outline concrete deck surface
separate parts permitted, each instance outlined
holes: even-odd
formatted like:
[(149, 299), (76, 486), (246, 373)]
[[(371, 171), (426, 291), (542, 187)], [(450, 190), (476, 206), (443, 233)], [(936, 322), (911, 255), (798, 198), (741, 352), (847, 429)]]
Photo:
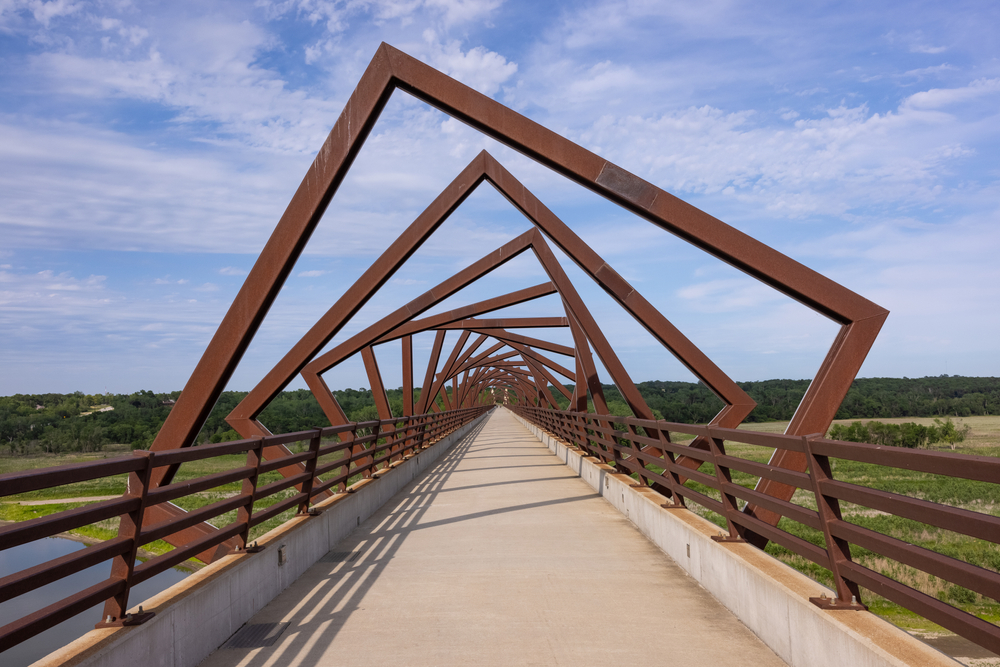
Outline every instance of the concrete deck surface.
[(505, 410), (499, 408), (441, 459), (427, 475), (408, 486), (331, 552), (353, 554), (337, 562), (318, 562), (251, 620), (250, 624), (291, 623), (272, 647), (253, 649), (218, 649), (200, 664), (204, 667), (231, 667), (393, 665), (606, 665), (644, 664), (722, 667), (732, 665), (785, 665), (759, 639), (555, 457)]

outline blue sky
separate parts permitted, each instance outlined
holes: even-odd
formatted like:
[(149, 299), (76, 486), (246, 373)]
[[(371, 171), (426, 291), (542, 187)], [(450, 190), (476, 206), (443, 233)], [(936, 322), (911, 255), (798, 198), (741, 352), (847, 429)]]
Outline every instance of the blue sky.
[[(497, 0), (312, 0), (140, 3), (123, 0), (0, 0), (0, 393), (169, 391), (182, 387), (380, 41), (386, 41), (622, 166), (891, 310), (861, 376), (1000, 375), (1000, 140), (1000, 6), (984, 2), (525, 2)], [(809, 310), (397, 91), (229, 386), (250, 389), (386, 246), (480, 150), (486, 148), (736, 380), (813, 377), (836, 327)], [(488, 186), (475, 194), (334, 341), (356, 332), (529, 226)], [(573, 266), (566, 267), (635, 380), (692, 378)], [(543, 272), (525, 257), (440, 306), (442, 310), (544, 281)], [(332, 388), (369, 386), (358, 360), (326, 375)], [(398, 346), (378, 351), (387, 386), (399, 386)], [(559, 315), (558, 301), (548, 297), (504, 314)], [(418, 365), (432, 343), (427, 334), (416, 341)]]

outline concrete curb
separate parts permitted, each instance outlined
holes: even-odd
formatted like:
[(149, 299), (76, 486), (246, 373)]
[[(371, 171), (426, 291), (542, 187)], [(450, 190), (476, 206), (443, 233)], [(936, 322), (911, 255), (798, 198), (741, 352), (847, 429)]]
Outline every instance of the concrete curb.
[(633, 487), (635, 480), (569, 447), (562, 441), (518, 416), (513, 416), (596, 491), (624, 515), (648, 538), (724, 605), (783, 660), (793, 667), (905, 667), (956, 667), (959, 663), (869, 612), (821, 610), (808, 601), (809, 596), (832, 595), (832, 591), (749, 544), (715, 542), (710, 537), (719, 533), (719, 527), (688, 510), (667, 510), (660, 507), (667, 499), (648, 488)]
[[(137, 627), (94, 630), (37, 662), (31, 667), (119, 667), (123, 665), (141, 665), (145, 667), (194, 667), (223, 643), (255, 614), (405, 486), (423, 474), (443, 454), (485, 419), (488, 412), (373, 480), (355, 484), (355, 492), (339, 494), (317, 505), (323, 512), (317, 516), (294, 518), (256, 540), (265, 550), (255, 554), (229, 555), (195, 573), (170, 589), (141, 603), (145, 611), (156, 611), (156, 617)], [(285, 564), (279, 564), (279, 547), (286, 556)]]

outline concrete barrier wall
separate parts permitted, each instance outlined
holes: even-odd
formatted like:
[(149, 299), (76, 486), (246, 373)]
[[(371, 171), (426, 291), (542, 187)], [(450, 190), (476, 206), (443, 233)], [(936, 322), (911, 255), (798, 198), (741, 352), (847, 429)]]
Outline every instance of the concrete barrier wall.
[[(256, 541), (265, 550), (254, 554), (229, 555), (202, 569), (166, 591), (141, 603), (145, 611), (154, 611), (157, 616), (139, 627), (95, 630), (36, 663), (33, 667), (75, 666), (92, 667), (120, 667), (124, 665), (147, 667), (193, 667), (221, 645), (256, 613), (404, 487), (420, 476), (445, 452), (485, 420), (483, 415), (417, 455), (395, 465), (393, 469), (355, 486), (355, 492), (340, 494), (317, 505), (323, 511), (319, 516), (294, 518)], [(279, 563), (279, 547), (287, 557), (283, 565)]]
[(809, 602), (808, 597), (833, 596), (833, 592), (749, 544), (714, 542), (711, 537), (720, 533), (719, 527), (687, 510), (668, 510), (661, 507), (668, 499), (648, 488), (632, 486), (636, 480), (573, 449), (528, 421), (517, 417), (520, 422), (585, 481), (630, 520), (646, 536), (733, 613), (783, 660), (794, 667), (900, 667), (907, 665), (926, 667), (955, 667), (960, 664), (871, 613), (862, 611), (824, 611)]

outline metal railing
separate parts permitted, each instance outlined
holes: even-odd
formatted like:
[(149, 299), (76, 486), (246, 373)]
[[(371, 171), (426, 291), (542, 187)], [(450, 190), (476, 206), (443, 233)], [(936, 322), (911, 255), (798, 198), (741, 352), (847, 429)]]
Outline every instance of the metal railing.
[[(843, 501), (873, 512), (885, 513), (984, 541), (989, 549), (1000, 542), (1000, 517), (837, 480), (830, 462), (847, 461), (989, 483), (1000, 483), (1000, 459), (945, 452), (916, 451), (826, 439), (821, 434), (804, 437), (538, 408), (514, 405), (511, 410), (558, 438), (647, 485), (653, 485), (674, 500), (663, 507), (681, 508), (690, 500), (725, 519), (729, 536), (720, 535), (719, 541), (740, 541), (754, 533), (831, 572), (836, 588), (837, 598), (811, 598), (818, 606), (831, 609), (865, 609), (859, 592), (862, 587), (994, 652), (1000, 654), (1000, 627), (852, 560), (852, 546), (994, 599), (1000, 599), (999, 573), (844, 520), (839, 503)], [(726, 441), (781, 451), (799, 452), (807, 456), (808, 472), (797, 472), (727, 454)], [(732, 482), (731, 470), (800, 488), (815, 502), (816, 509), (772, 497)], [(740, 510), (739, 501), (755, 505), (822, 533), (822, 547)], [(698, 446), (670, 442), (668, 432), (695, 436)], [(717, 492), (719, 500), (691, 487), (699, 484)], [(696, 469), (704, 463), (712, 464), (714, 474)]]
[[(0, 628), (0, 651), (10, 648), (104, 601), (105, 605), (100, 627), (137, 624), (146, 619), (127, 614), (129, 592), (134, 586), (170, 568), (235, 538), (241, 551), (246, 549), (251, 529), (295, 507), (299, 515), (308, 514), (310, 502), (333, 491), (351, 492), (350, 481), (376, 477), (395, 463), (427, 447), (488, 411), (491, 405), (416, 416), (360, 423), (168, 451), (135, 451), (132, 456), (0, 475), (0, 498), (124, 474), (128, 475), (127, 491), (120, 497), (0, 527), (0, 551), (106, 520), (120, 519), (116, 538), (0, 578), (0, 604), (92, 566), (111, 560), (110, 577)], [(152, 488), (148, 480), (156, 468), (240, 454), (247, 456), (245, 466)], [(238, 482), (242, 487), (239, 493), (153, 525), (143, 525), (143, 513), (151, 507)], [(139, 548), (236, 510), (236, 520), (170, 551), (136, 564)], [(265, 447), (308, 442), (304, 451), (265, 461), (261, 455)], [(257, 484), (262, 474), (296, 465), (300, 471), (264, 485)], [(297, 492), (255, 512), (255, 504), (295, 486)], [(323, 440), (334, 436), (345, 440), (323, 444)]]

